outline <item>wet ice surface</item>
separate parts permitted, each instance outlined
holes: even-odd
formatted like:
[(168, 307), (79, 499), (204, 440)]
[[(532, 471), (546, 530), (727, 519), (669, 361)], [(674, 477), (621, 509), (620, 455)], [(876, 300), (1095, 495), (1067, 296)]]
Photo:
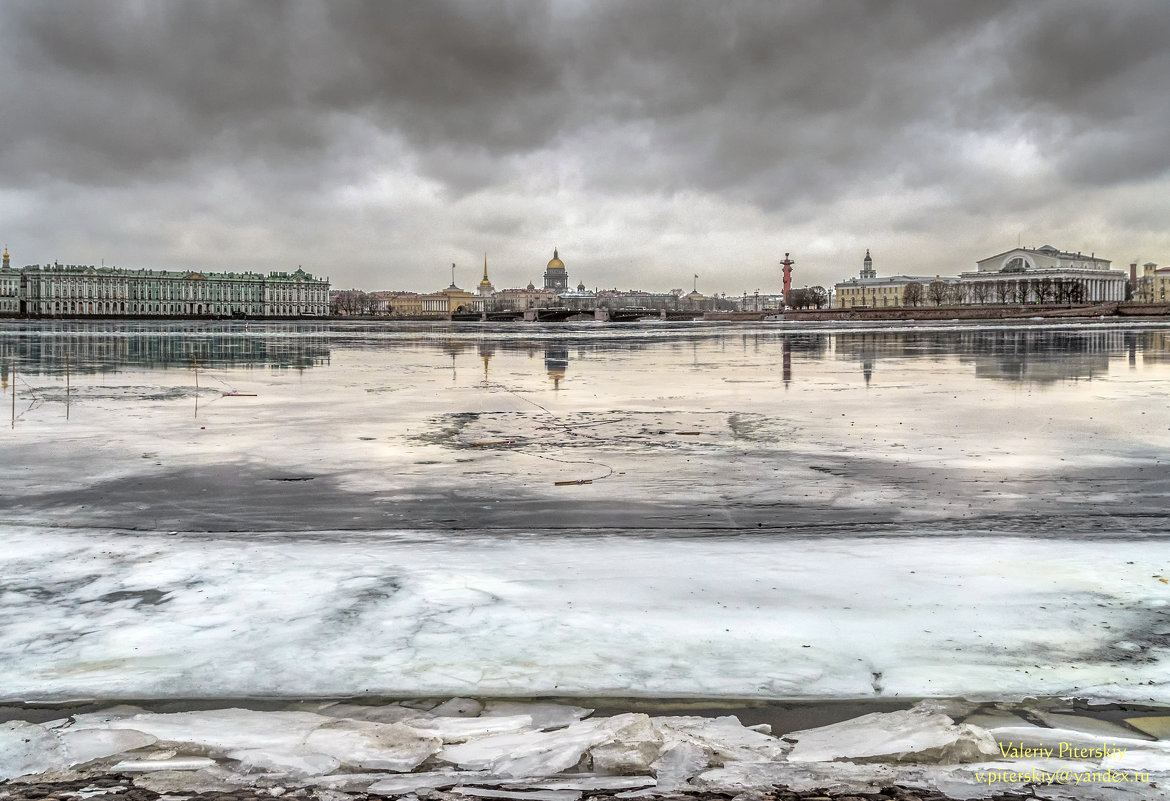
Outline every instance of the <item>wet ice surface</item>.
[[(1062, 696), (1162, 704), (1168, 702), (1168, 427), (1164, 402), (1170, 347), (1162, 324), (785, 330), (773, 325), (489, 326), (267, 324), (18, 324), (0, 323), (0, 379), (17, 393), (15, 426), (5, 428), (0, 480), (4, 591), (0, 596), (0, 693), (4, 699), (573, 694), (785, 698)], [(357, 734), (347, 730), (301, 768), (324, 765)], [(670, 776), (697, 757), (683, 745), (659, 757)], [(272, 768), (271, 754), (257, 752), (239, 763)], [(473, 724), (450, 724), (448, 735), (481, 736)]]

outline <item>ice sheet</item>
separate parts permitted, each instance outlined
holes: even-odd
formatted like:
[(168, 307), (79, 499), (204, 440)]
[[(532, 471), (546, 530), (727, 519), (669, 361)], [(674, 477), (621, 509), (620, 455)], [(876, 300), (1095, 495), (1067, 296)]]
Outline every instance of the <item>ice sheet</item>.
[[(290, 540), (8, 527), (0, 568), (15, 580), (0, 600), (0, 642), (6, 699), (264, 696), (274, 688), (303, 697), (361, 692), (389, 696), (478, 694), (621, 694), (762, 697), (967, 696), (988, 698), (1063, 695), (1138, 702), (1170, 702), (1161, 632), (1170, 609), (1155, 572), (1159, 543), (1106, 540), (1061, 543), (1013, 538), (908, 537), (792, 539), (761, 535), (726, 539), (580, 535), (572, 538), (446, 536), (421, 532), (385, 533), (378, 537), (337, 533)], [(324, 715), (298, 712), (290, 727), (315, 726)], [(143, 594), (162, 598), (158, 603), (137, 603)]]

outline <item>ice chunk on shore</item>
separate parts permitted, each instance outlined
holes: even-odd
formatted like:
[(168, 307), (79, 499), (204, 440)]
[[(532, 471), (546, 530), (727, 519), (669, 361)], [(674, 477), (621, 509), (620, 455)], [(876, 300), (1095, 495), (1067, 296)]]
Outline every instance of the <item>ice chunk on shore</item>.
[(221, 766), (211, 766), (194, 771), (166, 770), (141, 774), (134, 778), (134, 785), (160, 793), (181, 793), (186, 794), (216, 792), (229, 792), (247, 784), (249, 780)]
[(304, 750), (334, 757), (347, 766), (361, 769), (409, 772), (442, 747), (442, 739), (400, 723), (385, 724), (362, 721), (335, 720), (327, 724), (313, 729), (304, 740)]
[(516, 732), (532, 728), (533, 722), (531, 716), (524, 715), (473, 718), (459, 717), (434, 717), (409, 721), (407, 725), (418, 730), (428, 736), (438, 736), (446, 743), (456, 743), (479, 737), (512, 732)]
[(590, 752), (595, 772), (608, 775), (643, 774), (651, 770), (651, 765), (658, 757), (663, 745), (663, 737), (647, 715), (634, 715), (629, 721), (615, 729), (613, 741), (592, 748)]
[(464, 781), (471, 782), (487, 778), (491, 779), (491, 774), (484, 772), (464, 772), (436, 771), (434, 772), (406, 773), (380, 779), (367, 788), (367, 792), (380, 795), (398, 795), (425, 790), (440, 789), (454, 786)]
[(551, 790), (517, 791), (472, 787), (455, 787), (451, 792), (473, 797), (518, 800), (528, 799), (532, 801), (578, 801), (582, 795), (581, 791), (567, 790)]
[(68, 729), (57, 732), (63, 747), (68, 766), (87, 763), (93, 760), (152, 745), (158, 740), (155, 736), (133, 729), (114, 730), (108, 729), (89, 729), (73, 730)]
[(245, 773), (261, 772), (276, 774), (293, 778), (302, 778), (330, 773), (340, 767), (340, 759), (325, 754), (271, 751), (256, 749), (242, 749), (226, 754), (230, 758), (239, 761), (239, 770)]
[(55, 734), (46, 730), (38, 725), (17, 721), (0, 724), (0, 780), (31, 774), (36, 774), (64, 767), (66, 758), (61, 745)]
[(925, 762), (952, 763), (977, 761), (986, 756), (1000, 755), (995, 738), (985, 730), (968, 724), (956, 725), (949, 716), (929, 709), (912, 709), (885, 713), (873, 713), (823, 727), (789, 733), (784, 738), (797, 741), (787, 758), (793, 762), (816, 762), (841, 760), (860, 761)]
[(557, 790), (609, 791), (634, 789), (654, 786), (656, 782), (655, 778), (650, 776), (603, 776), (582, 774), (577, 776), (510, 783), (508, 787), (518, 787)]
[(549, 732), (534, 731), (489, 736), (461, 744), (444, 747), (439, 758), (468, 770), (488, 770), (495, 774), (510, 777), (548, 776), (575, 766), (587, 749), (615, 740), (614, 732), (640, 717), (632, 712), (610, 718), (577, 722), (565, 728)]
[(660, 757), (650, 766), (657, 777), (657, 789), (662, 790), (675, 790), (684, 788), (691, 779), (709, 767), (713, 756), (711, 750), (694, 742), (683, 741), (674, 743), (662, 751)]
[(333, 718), (307, 712), (256, 711), (243, 709), (214, 710), (159, 714), (148, 713), (110, 720), (105, 726), (112, 729), (131, 729), (147, 733), (161, 740), (205, 749), (211, 755), (221, 755), (233, 750), (295, 751), (309, 734), (321, 725), (334, 722)]
[(382, 723), (394, 723), (429, 717), (431, 713), (397, 704), (375, 705), (363, 705), (344, 703), (324, 705), (318, 712), (322, 715), (334, 718), (343, 718)]
[(831, 793), (876, 793), (881, 789), (910, 778), (905, 769), (882, 764), (857, 765), (847, 762), (794, 764), (782, 762), (736, 762), (701, 773), (691, 781), (691, 786), (699, 790), (732, 794), (756, 791), (766, 791), (779, 784), (797, 792), (807, 792), (813, 790), (826, 790)]
[(589, 716), (594, 710), (575, 706), (551, 703), (533, 703), (502, 701), (491, 701), (484, 706), (482, 717), (503, 717), (519, 715), (529, 715), (532, 719), (534, 728), (543, 729), (558, 728), (568, 726)]
[(216, 764), (214, 760), (206, 757), (176, 757), (162, 760), (147, 759), (139, 760), (126, 760), (116, 763), (110, 770), (114, 772), (137, 773), (147, 773), (163, 771), (194, 771), (211, 767)]
[(459, 697), (454, 697), (440, 704), (430, 710), (430, 714), (439, 717), (477, 717), (484, 711), (484, 704), (475, 699)]
[(789, 744), (773, 736), (744, 727), (736, 716), (722, 716), (714, 718), (690, 716), (655, 717), (655, 723), (667, 739), (695, 742), (712, 753), (716, 761), (758, 761), (762, 759), (781, 759), (792, 748)]

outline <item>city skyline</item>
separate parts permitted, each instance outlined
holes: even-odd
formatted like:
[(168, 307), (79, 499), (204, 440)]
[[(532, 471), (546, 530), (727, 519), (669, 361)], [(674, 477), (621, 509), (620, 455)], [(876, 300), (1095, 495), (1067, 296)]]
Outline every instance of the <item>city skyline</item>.
[(704, 293), (777, 292), (784, 252), (797, 259), (793, 285), (831, 285), (857, 272), (867, 247), (881, 273), (957, 273), (1017, 243), (1094, 252), (1121, 264), (1166, 261), (1170, 248), (1170, 156), (1162, 146), (1170, 118), (1164, 90), (1170, 10), (1164, 3), (1130, 1), (1101, 6), (1085, 2), (700, 4), (608, 3), (251, 4), (11, 3), (0, 9), (6, 144), (0, 159), (0, 233), (18, 265), (51, 262), (264, 271), (302, 264), (340, 287), (437, 289), (447, 284), (450, 262), (467, 265), (469, 287), (486, 249), (497, 287), (536, 283), (554, 243), (564, 255), (573, 285), (687, 289), (698, 272)]

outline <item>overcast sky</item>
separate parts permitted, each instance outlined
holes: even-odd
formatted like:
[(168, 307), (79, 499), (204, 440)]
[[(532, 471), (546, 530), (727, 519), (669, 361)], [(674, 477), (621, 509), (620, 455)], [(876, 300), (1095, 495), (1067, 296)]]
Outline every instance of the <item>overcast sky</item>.
[(479, 281), (485, 251), (496, 288), (538, 284), (555, 244), (574, 284), (659, 290), (675, 287), (730, 294), (779, 290), (778, 262), (788, 250), (796, 261), (794, 285), (831, 284), (857, 272), (868, 247), (879, 273), (954, 274), (1017, 244), (1094, 252), (1122, 268), (1134, 259), (1170, 264), (1170, 3), (1165, 0), (705, 2), (461, 2), (6, 0), (0, 7), (0, 230), (16, 265), (57, 261), (138, 267), (279, 270), (302, 266), (343, 288), (436, 290), (449, 284), (452, 261), (463, 288)]

